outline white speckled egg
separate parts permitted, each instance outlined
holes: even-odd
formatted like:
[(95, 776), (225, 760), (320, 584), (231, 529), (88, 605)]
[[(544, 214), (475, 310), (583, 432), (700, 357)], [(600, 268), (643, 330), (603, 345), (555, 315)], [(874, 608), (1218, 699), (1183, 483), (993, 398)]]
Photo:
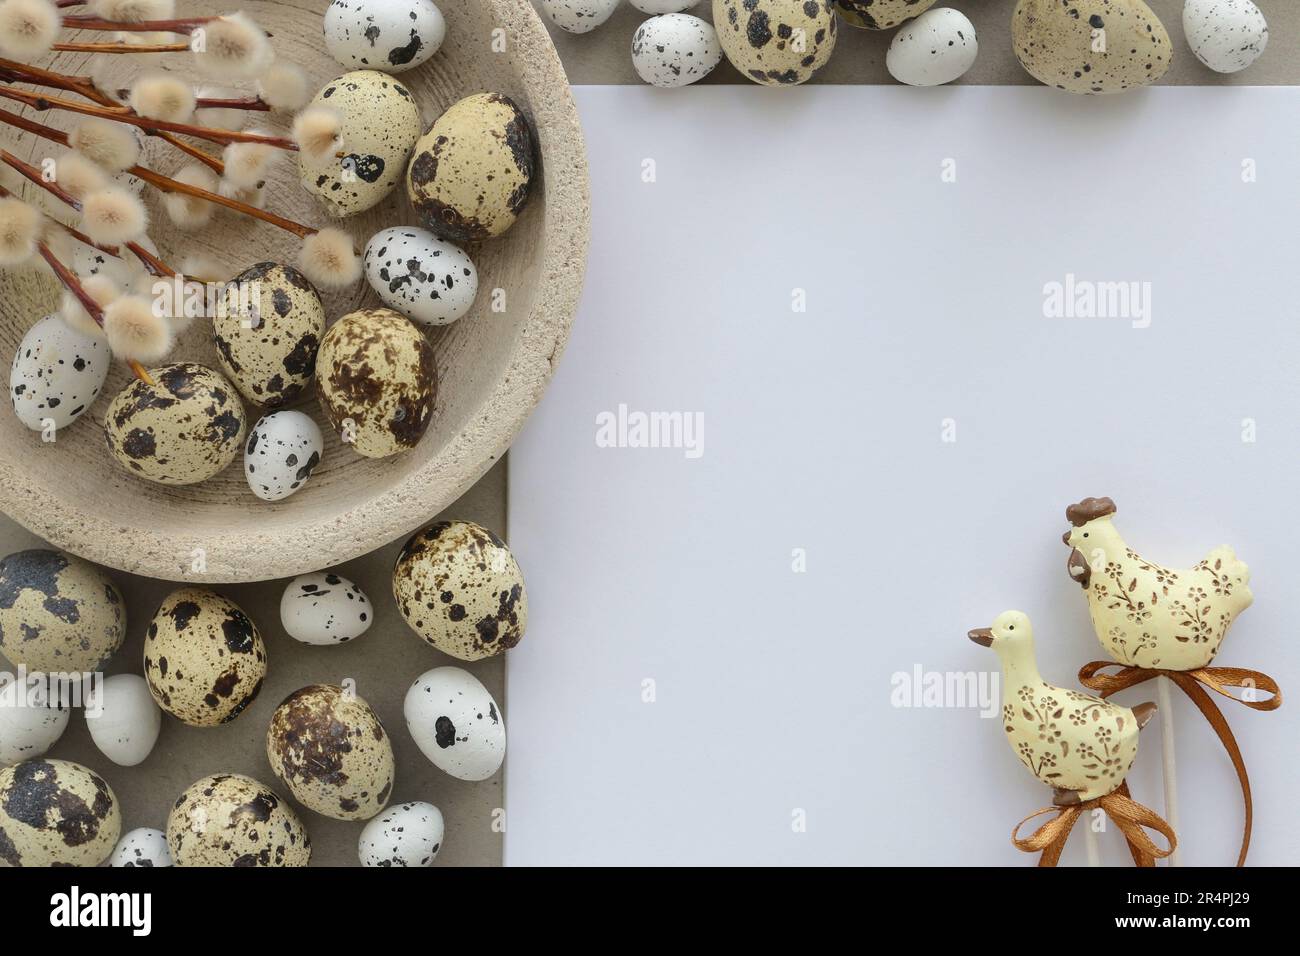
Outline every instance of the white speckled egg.
[(344, 317), (328, 330), (320, 348), (317, 387), (321, 407), (342, 440), (366, 458), (382, 458), (414, 448), (432, 421), (437, 388), (437, 376), (433, 350), (419, 328), (408, 319), (388, 309), (356, 311)]
[(919, 16), (938, 0), (837, 0), (837, 6), (841, 17), (851, 26), (872, 30), (885, 30), (890, 29), (909, 18)]
[(396, 604), (409, 626), (430, 645), (458, 659), (472, 661), (494, 656), (520, 643), (527, 625), (527, 599), (522, 572), (505, 542), (491, 531), (469, 521), (438, 521), (415, 533), (404, 545), (394, 569), (393, 587)]
[(953, 8), (934, 8), (901, 26), (891, 41), (886, 57), (886, 66), (891, 75), (900, 82), (914, 86), (935, 86), (951, 82), (964, 74), (975, 61), (978, 49), (974, 27), (965, 15)]
[(572, 34), (585, 34), (606, 22), (617, 7), (619, 0), (541, 0), (542, 9), (551, 20), (562, 29)]
[(629, 0), (631, 6), (640, 11), (652, 16), (668, 14), (679, 13), (696, 5), (700, 0)]
[(299, 152), (300, 177), (304, 187), (323, 201), (331, 215), (338, 217), (350, 216), (374, 207), (402, 182), (407, 160), (421, 133), (422, 121), (416, 102), (407, 88), (392, 76), (375, 70), (364, 70), (348, 73), (329, 83), (316, 95), (309, 107), (332, 108), (342, 119), (342, 158), (311, 159)]
[(367, 280), (384, 304), (418, 322), (428, 325), (446, 325), (464, 316), (472, 306), (478, 290), (477, 271), (469, 256), (457, 246), (439, 239), (431, 232), (415, 227), (392, 227), (375, 234), (367, 244), (364, 259)]
[(264, 261), (242, 272), (226, 290), (225, 306), (212, 320), (212, 335), (222, 369), (250, 403), (276, 409), (291, 404), (307, 392), (314, 377), (319, 343), (326, 330), (325, 310), (313, 285), (295, 267)]
[(1186, 0), (1183, 12), (1183, 26), (1188, 43), (1194, 54), (1204, 65), (1217, 72), (1224, 73), (1240, 72), (1248, 67), (1263, 53), (1268, 41), (1268, 27), (1263, 14), (1252, 0)]
[(150, 369), (153, 386), (134, 378), (112, 401), (105, 416), (105, 435), (114, 458), (135, 476), (166, 485), (186, 485), (203, 481), (222, 471), (234, 459), (243, 446), (246, 423), (245, 411), (234, 386), (216, 371), (197, 364), (183, 363)]
[(266, 739), (267, 757), (275, 774), (285, 783), (293, 797), (309, 809), (335, 820), (368, 820), (383, 809), (390, 795), (395, 775), (395, 763), (390, 739), (372, 708), (354, 693), (337, 686), (316, 684), (302, 688), (289, 695), (273, 713)]
[(14, 867), (99, 866), (111, 855), (120, 833), (121, 819), (117, 798), (105, 780), (84, 766), (61, 760), (33, 759), (0, 770), (0, 862)]
[(167, 840), (175, 865), (183, 867), (305, 867), (310, 862), (311, 844), (303, 824), (293, 809), (268, 787), (245, 775), (222, 773), (203, 778), (191, 785), (176, 801), (167, 821)]
[(653, 17), (643, 22), (634, 33), (631, 50), (634, 69), (645, 82), (661, 88), (670, 88), (688, 85), (706, 76), (721, 60), (722, 52), (713, 26), (698, 17), (680, 13), (671, 13)]
[(319, 463), (324, 449), (324, 440), (319, 427), (310, 416), (296, 410), (283, 410), (266, 415), (250, 430), (244, 458), (245, 474), (250, 488), (259, 498), (269, 501), (281, 500), (297, 492), (307, 481)]
[(713, 0), (712, 19), (723, 51), (727, 58), (748, 80), (766, 85), (791, 85), (804, 83), (829, 60), (835, 46), (837, 23), (832, 0)]
[(287, 634), (301, 643), (319, 646), (337, 645), (351, 641), (365, 633), (373, 621), (374, 611), (369, 599), (355, 583), (333, 572), (317, 572), (297, 577), (290, 582), (283, 593), (280, 605), (281, 622)]
[(126, 630), (126, 611), (120, 590), (104, 572), (74, 555), (45, 549), (34, 549), (7, 555), (0, 563), (0, 651), (13, 666), (25, 666), (28, 672), (91, 672), (103, 669), (121, 645)]
[(343, 66), (353, 69), (370, 69), (393, 73), (404, 72), (424, 63), (438, 51), (446, 36), (446, 24), (440, 9), (430, 0), (333, 0), (324, 15), (325, 42), (330, 55)]
[(443, 817), (438, 807), (425, 802), (410, 802), (390, 807), (367, 823), (360, 836), (358, 848), (360, 861), (363, 867), (431, 867), (444, 841), (445, 829)]
[(120, 766), (133, 767), (144, 761), (152, 751), (160, 732), (162, 715), (144, 678), (133, 674), (123, 674), (106, 678), (101, 687), (92, 684), (85, 706), (88, 729), (95, 745), (109, 759)]
[(404, 703), (404, 715), (411, 735), (418, 747), (435, 766), (452, 776), (466, 781), (481, 781), (495, 774), (504, 760), (506, 745), (504, 722), (493, 697), (475, 677), (463, 669), (448, 666), (435, 668), (422, 674), (407, 692)]
[(0, 700), (0, 766), (6, 766), (26, 760), (43, 756), (61, 738), (69, 723), (70, 709), (63, 705), (50, 706), (45, 703), (45, 694), (37, 694), (35, 700), (28, 702), (26, 693), (16, 685), (10, 700), (8, 694)]
[(70, 327), (57, 315), (50, 315), (35, 323), (22, 340), (13, 357), (10, 380), (11, 403), (16, 416), (29, 429), (41, 431), (47, 419), (56, 430), (68, 427), (90, 407), (103, 387), (112, 359), (106, 340), (101, 337), (91, 338)]
[[(85, 278), (101, 273), (114, 280), (120, 287), (127, 287), (142, 273), (143, 267), (140, 261), (134, 254), (124, 249), (122, 256), (113, 256), (85, 243), (75, 242), (70, 245), (71, 256), (68, 262), (69, 268), (79, 276)], [(142, 235), (137, 241), (140, 246), (154, 255), (158, 255), (158, 248), (147, 235)], [(128, 177), (141, 185), (142, 181)]]
[(124, 835), (118, 843), (108, 862), (111, 867), (130, 868), (154, 868), (171, 867), (173, 862), (164, 831), (153, 828), (137, 828)]
[(209, 727), (232, 721), (259, 695), (267, 669), (266, 649), (257, 627), (236, 603), (210, 590), (186, 586), (170, 593), (163, 601), (146, 632), (144, 647), (144, 674), (154, 698), (162, 709), (190, 726)]

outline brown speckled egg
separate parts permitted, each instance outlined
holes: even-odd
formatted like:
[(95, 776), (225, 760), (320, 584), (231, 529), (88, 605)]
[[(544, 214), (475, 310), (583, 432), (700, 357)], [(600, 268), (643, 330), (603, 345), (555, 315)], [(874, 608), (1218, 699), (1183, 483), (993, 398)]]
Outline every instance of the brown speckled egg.
[(1057, 0), (1019, 0), (1012, 16), (1012, 45), (1018, 59), (1030, 74), (1044, 84), (1079, 94), (1115, 93), (1156, 82), (1167, 71), (1172, 61), (1172, 46), (1167, 31), (1153, 11), (1140, 0), (1073, 0), (1064, 6)]
[(209, 776), (194, 783), (181, 794), (169, 815), (166, 830), (167, 840), (175, 865), (184, 867), (304, 867), (310, 862), (311, 846), (307, 832), (295, 811), (270, 788), (247, 776), (226, 773)]
[(317, 95), (309, 106), (333, 109), (342, 118), (342, 158), (310, 159), (304, 154), (299, 154), (300, 177), (304, 187), (323, 201), (333, 216), (344, 217), (372, 208), (396, 188), (402, 179), (407, 160), (421, 133), (422, 121), (418, 107), (408, 88), (388, 74), (371, 70), (349, 72), (329, 83)]
[(246, 399), (265, 408), (280, 408), (295, 402), (308, 388), (314, 377), (318, 348), (326, 326), (325, 310), (314, 287), (300, 272), (289, 266), (265, 261), (246, 270), (233, 281), (237, 284), (227, 288), (226, 307), (213, 319), (213, 339), (222, 368)]
[(374, 710), (354, 693), (332, 685), (311, 685), (294, 692), (282, 702), (273, 714), (267, 736), (267, 756), (273, 770), (287, 786), (292, 796), (306, 807), (325, 816), (343, 820), (366, 820), (383, 810), (391, 793), (395, 772), (394, 757), (390, 740)]
[(63, 760), (34, 759), (0, 770), (0, 863), (15, 867), (98, 866), (110, 856), (120, 835), (121, 817), (117, 799), (108, 784), (98, 775), (83, 766)]
[(937, 0), (835, 0), (840, 16), (851, 26), (872, 30), (886, 30), (894, 27), (906, 20), (918, 16), (934, 5)]
[(527, 598), (521, 569), (504, 541), (489, 530), (469, 521), (438, 521), (417, 532), (405, 543), (394, 570), (393, 587), (396, 604), (410, 627), (430, 645), (460, 660), (473, 661), (497, 655), (519, 643), (527, 624)]
[(25, 666), (29, 672), (88, 672), (101, 670), (121, 645), (126, 629), (126, 611), (121, 592), (110, 578), (98, 568), (70, 554), (44, 549), (35, 549), (14, 553), (0, 560), (0, 652), (13, 666)]
[(267, 671), (267, 655), (261, 635), (249, 617), (236, 603), (210, 590), (186, 586), (170, 593), (163, 601), (146, 632), (144, 647), (144, 674), (154, 698), (163, 710), (192, 726), (214, 726), (234, 720), (258, 695)]
[(436, 395), (437, 377), (433, 349), (417, 325), (388, 308), (354, 312), (340, 319), (325, 335), (318, 358), (317, 390), (320, 404), (340, 438), (366, 458), (383, 458), (415, 447), (431, 422)]
[(753, 82), (768, 85), (793, 85), (805, 82), (828, 61), (835, 46), (837, 23), (832, 0), (713, 0), (713, 20), (723, 52), (735, 68)]
[(237, 391), (220, 373), (199, 364), (181, 363), (150, 370), (153, 386), (135, 378), (114, 398), (105, 415), (105, 433), (109, 448), (115, 459), (136, 476), (166, 485), (187, 485), (203, 481), (224, 470), (241, 450), (247, 418)]
[(500, 93), (481, 93), (464, 98), (447, 109), (417, 143), (407, 174), (408, 197), (428, 228), (442, 238), (454, 241), (477, 241), (501, 235), (515, 222), (528, 198), (536, 169), (535, 138), (528, 119), (512, 100)]

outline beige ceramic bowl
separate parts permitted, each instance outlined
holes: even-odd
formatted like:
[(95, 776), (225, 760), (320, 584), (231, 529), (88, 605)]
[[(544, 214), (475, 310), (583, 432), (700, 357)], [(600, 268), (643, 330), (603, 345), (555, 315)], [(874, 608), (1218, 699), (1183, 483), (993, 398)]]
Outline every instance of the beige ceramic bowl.
[[(49, 444), (0, 407), (0, 509), (54, 544), (110, 567), (164, 579), (215, 582), (263, 580), (321, 569), (362, 554), (408, 532), (452, 503), (504, 453), (537, 403), (566, 342), (582, 281), (589, 226), (588, 188), (583, 140), (566, 78), (546, 31), (528, 0), (437, 0), (448, 24), (447, 41), (429, 62), (399, 76), (419, 100), (426, 128), (451, 102), (478, 91), (504, 91), (533, 119), (539, 140), (542, 175), (522, 216), (504, 237), (468, 247), (480, 275), (480, 294), (473, 311), (455, 324), (431, 331), (441, 381), (434, 421), (416, 450), (381, 462), (363, 459), (332, 435), (312, 398), (301, 406), (321, 423), (328, 440), (323, 462), (305, 489), (281, 503), (266, 503), (253, 496), (243, 476), (242, 455), (222, 474), (202, 484), (171, 489), (134, 478), (113, 462), (105, 446), (103, 416), (109, 400), (129, 379), (123, 366), (115, 367), (96, 406)], [(293, 261), (298, 242), (286, 233), (242, 217), (226, 216), (196, 238), (176, 231), (151, 198), (155, 225), (150, 233), (167, 259), (179, 268), (185, 251), (212, 256), (235, 271), (264, 260)], [(325, 53), (321, 16), (329, 0), (241, 0), (229, 7), (244, 9), (272, 33), (279, 54), (304, 66), (318, 86), (346, 71)], [(28, 327), (57, 307), (58, 289), (48, 277), (0, 272), (0, 361), (5, 371)], [(269, 208), (311, 225), (325, 225), (329, 217), (297, 183), (296, 163), (287, 163), (269, 186)], [(403, 189), (372, 210), (342, 222), (361, 244), (380, 228), (415, 223)], [(63, 151), (3, 126), (0, 143), (32, 163)], [(205, 329), (198, 323), (183, 337), (174, 357), (218, 366)], [(380, 304), (363, 281), (355, 291), (324, 296), (331, 322), (356, 308)], [(168, 173), (180, 167), (175, 153), (160, 144), (150, 144), (145, 162)], [(93, 65), (83, 53), (53, 55), (62, 72), (87, 74)], [(114, 80), (125, 80), (141, 67), (120, 56), (110, 66)], [(30, 197), (35, 194), (5, 169), (0, 181)], [(503, 290), (506, 311), (491, 311), (493, 289)], [(181, 0), (179, 14), (199, 13), (198, 4)], [(66, 114), (45, 114), (53, 125), (67, 128)], [(505, 52), (493, 52), (494, 39), (504, 36)]]

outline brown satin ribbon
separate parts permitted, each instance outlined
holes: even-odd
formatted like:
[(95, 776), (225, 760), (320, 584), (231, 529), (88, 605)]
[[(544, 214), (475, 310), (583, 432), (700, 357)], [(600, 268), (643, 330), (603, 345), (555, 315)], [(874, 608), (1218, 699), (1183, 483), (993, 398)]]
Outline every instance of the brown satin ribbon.
[[(1071, 806), (1044, 808), (1025, 818), (1012, 831), (1012, 841), (1016, 847), (1025, 852), (1041, 852), (1038, 867), (1055, 867), (1075, 824), (1084, 813), (1099, 806), (1124, 834), (1136, 867), (1154, 867), (1156, 859), (1169, 856), (1177, 846), (1176, 836), (1171, 826), (1152, 810), (1132, 800), (1126, 780), (1113, 792), (1098, 799)], [(1018, 834), (1024, 825), (1042, 815), (1054, 812), (1058, 814), (1027, 837), (1021, 838)], [(1158, 848), (1143, 829), (1150, 828), (1162, 834), (1168, 842), (1168, 849)]]
[[(1203, 714), (1217, 734), (1237, 773), (1243, 794), (1244, 810), (1243, 836), (1237, 866), (1244, 866), (1250, 843), (1253, 819), (1253, 805), (1250, 784), (1243, 756), (1228, 723), (1217, 706), (1201, 685), (1223, 696), (1256, 710), (1271, 711), (1281, 706), (1282, 695), (1277, 683), (1270, 677), (1258, 671), (1231, 667), (1206, 667), (1190, 671), (1174, 671), (1134, 667), (1107, 661), (1093, 661), (1079, 671), (1079, 681), (1105, 698), (1117, 692), (1140, 684), (1159, 676), (1166, 676), (1179, 686)], [(1227, 687), (1249, 687), (1272, 694), (1267, 700), (1247, 701), (1228, 692)], [(1110, 666), (1120, 668), (1113, 674), (1099, 673)]]

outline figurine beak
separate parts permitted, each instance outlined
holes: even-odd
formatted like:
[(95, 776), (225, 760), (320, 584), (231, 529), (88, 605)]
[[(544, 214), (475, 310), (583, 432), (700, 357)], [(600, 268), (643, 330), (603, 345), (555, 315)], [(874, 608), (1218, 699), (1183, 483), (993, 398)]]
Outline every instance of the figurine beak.
[(968, 636), (970, 640), (985, 647), (991, 647), (993, 640), (993, 634), (991, 628), (982, 628), (974, 629), (968, 632)]

